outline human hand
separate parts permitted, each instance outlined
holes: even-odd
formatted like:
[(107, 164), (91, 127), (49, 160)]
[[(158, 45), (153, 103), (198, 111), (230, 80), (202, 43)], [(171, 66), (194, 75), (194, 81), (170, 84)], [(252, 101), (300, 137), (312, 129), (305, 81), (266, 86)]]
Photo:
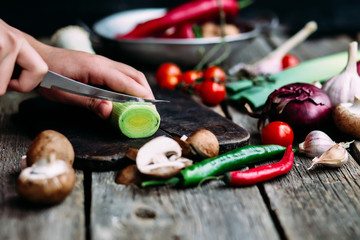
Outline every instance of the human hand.
[[(21, 92), (28, 92), (35, 88), (42, 80), (48, 69), (47, 65), (45, 62), (37, 52), (29, 43), (20, 31), (10, 26), (0, 19), (0, 96), (4, 95), (7, 90), (13, 90)], [(14, 69), (16, 63), (22, 68), (20, 75), (16, 78), (11, 79)]]
[[(105, 86), (115, 91), (144, 98), (154, 99), (153, 94), (144, 74), (129, 66), (109, 59), (102, 56), (87, 53), (83, 52), (63, 49), (46, 46), (48, 47), (37, 48), (47, 63), (50, 70), (75, 80), (88, 84), (100, 86)], [(38, 92), (45, 97), (51, 100), (68, 104), (73, 104), (88, 108), (93, 111), (102, 118), (107, 119), (110, 115), (112, 110), (112, 106), (111, 102), (103, 100), (80, 96), (59, 91), (39, 88)]]

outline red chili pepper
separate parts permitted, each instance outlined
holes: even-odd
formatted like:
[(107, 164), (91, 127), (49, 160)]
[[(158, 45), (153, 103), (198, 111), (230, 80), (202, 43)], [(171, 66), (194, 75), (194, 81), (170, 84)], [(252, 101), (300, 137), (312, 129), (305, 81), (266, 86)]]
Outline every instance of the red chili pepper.
[(189, 23), (179, 26), (176, 30), (174, 36), (176, 38), (195, 38), (195, 35), (192, 26), (193, 25)]
[[(219, 0), (197, 0), (182, 4), (170, 10), (163, 16), (159, 18), (153, 19), (139, 24), (131, 31), (123, 35), (116, 35), (115, 38), (140, 38), (152, 36), (155, 32), (162, 32), (171, 27), (176, 26), (180, 24), (196, 22), (215, 19), (220, 17), (220, 13)], [(235, 18), (239, 10), (239, 6), (236, 0), (220, 0), (221, 2), (222, 8), (227, 18)]]
[(186, 24), (179, 25), (175, 27), (173, 27), (172, 31), (169, 33), (166, 31), (162, 33), (158, 36), (154, 36), (160, 38), (195, 38), (195, 36), (192, 25), (191, 23), (184, 23)]
[(284, 175), (292, 169), (294, 160), (294, 153), (291, 145), (289, 145), (286, 150), (282, 159), (278, 162), (253, 168), (245, 171), (232, 171), (225, 174), (223, 179), (225, 183), (229, 185), (236, 186), (242, 186), (249, 185), (264, 181), (269, 180), (278, 176)]

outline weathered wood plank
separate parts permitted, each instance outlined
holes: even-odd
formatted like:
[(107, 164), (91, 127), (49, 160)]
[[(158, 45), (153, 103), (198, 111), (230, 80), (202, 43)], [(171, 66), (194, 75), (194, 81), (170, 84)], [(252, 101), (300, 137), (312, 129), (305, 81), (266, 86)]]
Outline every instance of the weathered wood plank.
[(310, 165), (311, 159), (305, 157), (297, 156), (295, 160), (295, 168), (283, 178), (265, 183), (265, 191), (270, 200), (271, 208), (279, 219), (286, 236), (289, 239), (360, 239), (360, 230), (358, 227), (360, 223), (360, 170), (359, 166), (352, 158), (343, 168), (337, 169), (331, 169), (323, 167), (319, 167), (308, 172), (307, 168)]
[(0, 98), (0, 108), (1, 110), (0, 121), (0, 219), (1, 230), (0, 231), (0, 239), (81, 239), (85, 239), (84, 191), (83, 188), (83, 176), (82, 172), (77, 172), (77, 179), (75, 188), (70, 196), (63, 202), (54, 206), (45, 207), (35, 206), (27, 203), (19, 197), (15, 190), (16, 179), (21, 170), (20, 163), (21, 156), (25, 154), (29, 145), (32, 140), (12, 123), (12, 113), (16, 112), (19, 101), (27, 96), (13, 93), (10, 93)]
[(126, 186), (115, 183), (116, 173), (106, 172), (93, 173), (92, 182), (91, 227), (91, 238), (96, 239), (215, 239), (270, 239), (280, 239), (278, 234), (267, 210), (259, 191), (256, 187), (240, 188), (226, 188), (222, 182), (214, 182), (198, 187), (187, 189), (178, 189), (166, 187), (143, 189), (133, 185)]
[[(297, 154), (295, 156), (295, 167), (285, 176), (259, 185), (269, 202), (269, 208), (275, 218), (273, 219), (279, 223), (279, 228), (284, 238), (291, 239), (356, 239), (360, 237), (360, 232), (357, 227), (360, 220), (360, 204), (358, 199), (360, 194), (359, 181), (360, 167), (352, 158), (343, 168), (337, 169), (331, 169), (323, 167), (319, 167), (311, 171), (305, 169), (310, 166), (311, 159)], [(297, 47), (293, 52), (295, 54), (304, 60), (323, 56), (341, 51), (346, 51), (347, 45), (352, 39), (345, 36), (340, 36), (332, 39), (327, 38), (310, 40)], [(256, 127), (256, 120), (249, 117), (230, 106), (229, 111), (233, 118), (233, 121), (241, 125), (248, 130), (251, 136), (250, 144), (255, 142), (260, 143), (260, 135)], [(278, 44), (284, 41), (283, 37), (271, 39)], [(295, 143), (295, 148), (299, 143)]]

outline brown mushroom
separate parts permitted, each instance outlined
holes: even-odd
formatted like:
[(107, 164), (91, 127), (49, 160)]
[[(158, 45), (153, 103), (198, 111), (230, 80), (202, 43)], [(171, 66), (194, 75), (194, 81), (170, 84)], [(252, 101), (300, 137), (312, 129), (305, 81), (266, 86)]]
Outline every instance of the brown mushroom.
[(360, 139), (360, 96), (355, 96), (353, 102), (351, 103), (341, 103), (336, 106), (333, 111), (333, 116), (334, 122), (337, 127), (339, 130), (356, 138), (356, 139)]
[(48, 158), (51, 153), (55, 153), (57, 159), (60, 159), (68, 163), (72, 166), (74, 161), (75, 155), (73, 147), (69, 140), (62, 134), (56, 131), (52, 130), (45, 130), (38, 134), (31, 144), (26, 154), (26, 160), (27, 166), (30, 166), (39, 160), (43, 158)]
[(56, 159), (55, 154), (51, 154), (49, 157), (40, 159), (31, 166), (24, 169), (20, 174), (16, 185), (16, 189), (20, 196), (33, 203), (52, 204), (60, 202), (66, 198), (72, 191), (74, 187), (76, 178), (74, 169), (63, 160)]
[(180, 139), (176, 139), (182, 147), (182, 155), (185, 157), (196, 160), (209, 158), (217, 156), (219, 153), (219, 143), (217, 137), (210, 131), (206, 129), (200, 129), (191, 134), (189, 137), (184, 136)]

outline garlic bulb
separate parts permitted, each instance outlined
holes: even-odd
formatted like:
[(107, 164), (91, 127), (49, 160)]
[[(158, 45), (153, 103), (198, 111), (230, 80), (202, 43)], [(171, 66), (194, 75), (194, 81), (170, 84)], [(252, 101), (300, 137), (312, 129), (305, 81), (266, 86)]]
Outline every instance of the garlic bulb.
[(322, 88), (329, 96), (334, 107), (335, 106), (340, 103), (351, 102), (353, 101), (355, 95), (360, 96), (360, 78), (358, 74), (357, 69), (358, 43), (355, 41), (349, 44), (348, 53), (348, 62), (345, 69), (340, 73), (334, 76), (328, 80), (323, 84)]
[(92, 44), (90, 40), (89, 33), (84, 29), (79, 26), (73, 26), (71, 25), (57, 30), (51, 38), (51, 42), (54, 46), (62, 48), (80, 51), (86, 52), (90, 53), (95, 54), (95, 52), (92, 46)]
[(349, 152), (345, 149), (348, 148), (353, 141), (352, 142), (344, 143), (340, 143), (336, 144), (333, 146), (319, 157), (320, 158), (316, 157), (312, 160), (312, 163), (308, 170), (312, 169), (315, 165), (319, 164), (324, 165), (330, 167), (340, 167), (347, 163), (349, 156)]
[(327, 134), (321, 131), (317, 130), (313, 130), (308, 134), (303, 142), (299, 144), (299, 151), (309, 157), (315, 157), (319, 156), (336, 144)]

